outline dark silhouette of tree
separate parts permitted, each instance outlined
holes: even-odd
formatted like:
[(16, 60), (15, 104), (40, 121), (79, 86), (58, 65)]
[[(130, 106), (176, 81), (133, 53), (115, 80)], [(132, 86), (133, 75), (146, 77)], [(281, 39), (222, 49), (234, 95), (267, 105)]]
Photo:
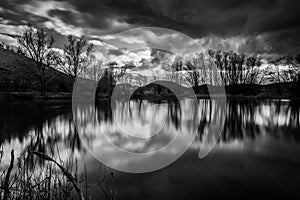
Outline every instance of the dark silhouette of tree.
[(77, 38), (71, 35), (67, 35), (67, 43), (66, 45), (65, 43), (63, 56), (60, 63), (61, 69), (75, 81), (77, 77), (81, 75), (87, 68), (89, 63), (90, 63), (90, 59), (91, 53), (93, 49), (93, 45), (88, 43), (86, 39), (83, 36), (79, 38)]
[(269, 74), (271, 77), (271, 81), (278, 82), (276, 83), (285, 82), (297, 82), (297, 81), (299, 77), (299, 69), (300, 65), (299, 61), (300, 57), (299, 55), (294, 56), (288, 55), (284, 56), (282, 56), (277, 58), (274, 60), (270, 61), (270, 65), (272, 65), (273, 69), (272, 71), (270, 68)]
[(40, 88), (42, 96), (45, 96), (46, 77), (45, 74), (46, 68), (48, 68), (52, 66), (56, 63), (58, 56), (57, 58), (57, 54), (52, 48), (54, 43), (54, 39), (53, 38), (48, 36), (48, 35), (44, 30), (40, 28), (36, 28), (30, 25), (29, 25), (18, 38), (19, 47), (19, 51), (21, 51), (22, 50), (27, 57), (33, 60), (33, 62), (37, 65), (38, 69), (37, 76), (38, 74), (40, 84)]
[(262, 73), (265, 73), (258, 68), (261, 66), (261, 61), (257, 55), (247, 56), (243, 53), (239, 54), (234, 52), (223, 52), (219, 50), (208, 50), (208, 54), (214, 59), (214, 63), (220, 74), (222, 81), (225, 85), (233, 85), (245, 83), (252, 84), (256, 82), (261, 82), (258, 80)]
[(126, 71), (128, 66), (124, 66), (118, 67), (118, 64), (117, 63), (113, 61), (113, 62), (108, 63), (108, 71), (110, 75), (115, 81), (119, 81), (124, 75)]
[(284, 76), (285, 76), (287, 81), (293, 82), (297, 82), (297, 81), (299, 77), (300, 60), (300, 56), (299, 54), (295, 56), (291, 56), (289, 55), (284, 57), (284, 64), (288, 65), (287, 66), (287, 69), (283, 70)]
[[(261, 71), (257, 68), (261, 66), (261, 62), (257, 56), (258, 55), (254, 55), (246, 58), (245, 62), (247, 69), (245, 71), (245, 75), (243, 79), (243, 83), (253, 84), (254, 83), (258, 80), (258, 77), (261, 72)], [(260, 80), (262, 80), (261, 78)]]
[(181, 73), (184, 67), (183, 61), (181, 60), (175, 60), (170, 66), (168, 73), (168, 79), (171, 81), (173, 81), (179, 84), (181, 83), (182, 74)]
[(187, 73), (186, 80), (192, 87), (197, 95), (198, 91), (199, 93), (198, 89), (199, 90), (198, 88), (200, 84), (200, 79), (201, 75), (199, 71), (198, 72), (195, 65), (196, 64), (192, 62), (188, 62), (186, 65), (187, 69)]
[(229, 53), (227, 52), (223, 52), (219, 50), (215, 51), (210, 49), (208, 54), (214, 59), (214, 62), (216, 66), (219, 71), (222, 82), (226, 85), (230, 84), (229, 83), (228, 68), (229, 70)]
[(97, 85), (97, 94), (102, 94), (111, 95), (116, 85), (124, 75), (126, 71), (126, 68), (124, 67), (117, 67), (117, 63), (115, 62), (109, 62), (105, 67), (105, 69), (103, 69), (103, 74), (102, 72), (101, 77)]

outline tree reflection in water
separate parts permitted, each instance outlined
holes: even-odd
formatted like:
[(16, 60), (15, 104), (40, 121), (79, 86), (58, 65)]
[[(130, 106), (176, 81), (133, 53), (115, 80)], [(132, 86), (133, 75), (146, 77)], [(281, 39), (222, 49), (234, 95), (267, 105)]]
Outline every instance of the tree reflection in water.
[[(139, 180), (143, 176), (135, 176), (139, 181), (131, 181), (133, 176), (126, 176), (123, 181), (130, 185), (138, 184), (138, 188), (152, 180), (157, 184), (157, 179), (149, 176), (160, 177), (165, 173), (166, 181), (169, 173), (169, 179), (174, 180), (179, 171), (188, 171), (188, 175), (184, 181), (194, 183), (192, 189), (207, 183), (217, 177), (213, 183), (219, 183), (220, 178), (229, 177), (229, 182), (219, 187), (235, 188), (236, 184), (230, 185), (234, 179), (240, 185), (245, 184), (255, 188), (259, 184), (261, 179), (266, 181), (269, 176), (272, 183), (275, 179), (271, 175), (276, 174), (284, 186), (293, 188), (298, 186), (285, 182), (298, 168), (298, 148), (300, 124), (300, 101), (250, 100), (242, 100), (232, 99), (222, 103), (216, 99), (201, 99), (196, 103), (186, 99), (181, 101), (163, 100), (159, 101), (139, 100), (133, 100), (129, 102), (111, 102), (107, 100), (100, 101), (94, 106), (86, 106), (79, 109), (73, 117), (71, 105), (67, 103), (56, 102), (40, 103), (0, 103), (0, 146), (3, 146), (4, 152), (10, 152), (14, 147), (16, 156), (24, 155), (28, 166), (34, 167), (36, 177), (41, 176), (41, 171), (46, 170), (44, 161), (27, 153), (27, 151), (37, 151), (58, 159), (70, 166), (77, 156), (86, 157), (87, 153), (86, 147), (93, 148), (102, 141), (99, 137), (99, 131), (103, 130), (115, 145), (132, 152), (149, 152), (160, 148), (169, 143), (176, 134), (190, 134), (197, 133), (195, 143), (190, 147), (191, 151), (198, 150), (205, 140), (217, 141), (216, 150), (219, 154), (214, 154), (209, 158), (201, 161), (187, 153), (177, 163), (166, 170), (161, 170), (157, 173), (150, 173), (143, 175), (144, 181)], [(244, 143), (250, 142), (256, 148), (266, 139), (271, 142), (259, 149), (265, 154), (250, 154), (246, 152), (240, 153), (241, 149), (236, 148), (234, 152), (221, 147), (224, 145), (230, 145), (237, 142)], [(152, 122), (151, 127), (141, 132), (146, 135), (151, 135), (152, 131), (159, 130), (160, 133), (149, 138), (135, 138), (131, 135), (126, 135), (116, 126), (116, 122), (127, 131), (131, 130), (133, 135), (141, 133), (132, 128), (133, 124), (144, 125)], [(99, 162), (89, 162), (88, 168), (93, 170), (88, 175), (90, 180), (97, 179), (98, 168)], [(10, 161), (9, 153), (6, 153), (1, 162), (0, 171), (7, 169)], [(214, 128), (223, 124), (221, 135), (213, 134)], [(116, 186), (118, 192), (127, 194), (127, 187), (123, 188), (121, 184)], [(224, 107), (225, 122), (221, 124), (222, 113), (216, 112)], [(181, 191), (194, 192), (188, 186)], [(74, 119), (79, 119), (81, 123), (75, 125)], [(172, 182), (171, 186), (178, 184), (182, 187), (181, 183)], [(200, 175), (201, 179), (191, 179)], [(204, 174), (203, 170), (212, 169)], [(244, 168), (249, 164), (252, 168)], [(126, 158), (117, 158), (118, 161)], [(218, 171), (219, 176), (213, 172)], [(240, 191), (248, 191), (248, 188)], [(110, 108), (112, 103), (114, 109)], [(264, 187), (268, 188), (266, 183)]]
[[(80, 116), (82, 122), (79, 127), (76, 127), (73, 118), (70, 104), (50, 103), (15, 104), (5, 103), (0, 104), (1, 115), (0, 126), (1, 131), (0, 144), (4, 146), (9, 146), (14, 143), (20, 143), (20, 153), (25, 152), (28, 150), (41, 152), (50, 156), (56, 154), (58, 149), (61, 151), (68, 151), (70, 157), (75, 153), (85, 153), (86, 149), (82, 143), (81, 138), (85, 141), (87, 145), (93, 145), (96, 141), (98, 129), (109, 130), (108, 134), (116, 145), (124, 147), (129, 144), (133, 145), (137, 140), (124, 134), (118, 130), (114, 122), (119, 119), (119, 123), (130, 127), (132, 123), (145, 124), (151, 119), (153, 124), (153, 129), (161, 130), (160, 134), (155, 135), (139, 144), (139, 148), (131, 147), (131, 150), (138, 152), (155, 147), (156, 150), (167, 144), (173, 138), (175, 133), (188, 134), (194, 131), (192, 127), (196, 123), (197, 140), (203, 141), (204, 136), (208, 134), (212, 130), (208, 127), (213, 123), (216, 127), (219, 118), (217, 110), (222, 106), (217, 100), (201, 99), (197, 104), (188, 100), (180, 100), (185, 102), (184, 104), (171, 100), (152, 101), (146, 100), (132, 100), (129, 102), (113, 102), (116, 106), (116, 110), (112, 110), (110, 100), (104, 100), (97, 103), (96, 108), (92, 108), (88, 106), (81, 109), (76, 113), (75, 117)], [(222, 132), (220, 138), (217, 138), (218, 135), (213, 135), (214, 139), (218, 139), (218, 142), (225, 143), (234, 140), (253, 139), (262, 134), (267, 134), (276, 139), (281, 139), (298, 142), (300, 138), (298, 133), (300, 125), (299, 105), (299, 101), (243, 100), (227, 100), (226, 105), (225, 119)], [(84, 130), (84, 126), (91, 126), (95, 128), (94, 132), (90, 130), (79, 135), (78, 130)], [(145, 135), (148, 131), (150, 135), (151, 130), (145, 130)], [(32, 163), (32, 158), (28, 158)]]

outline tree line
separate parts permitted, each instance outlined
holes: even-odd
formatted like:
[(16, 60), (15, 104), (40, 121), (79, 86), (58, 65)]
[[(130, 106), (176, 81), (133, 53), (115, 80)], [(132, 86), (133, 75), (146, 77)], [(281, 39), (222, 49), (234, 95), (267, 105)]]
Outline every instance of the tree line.
[(169, 74), (169, 79), (180, 83), (182, 80), (187, 82), (196, 90), (198, 86), (205, 84), (218, 85), (223, 85), (254, 84), (289, 82), (298, 82), (299, 80), (300, 55), (290, 56), (281, 56), (271, 61), (264, 65), (261, 59), (258, 55), (246, 55), (242, 53), (239, 54), (232, 51), (229, 52), (211, 49), (206, 52), (198, 53), (196, 56), (189, 60), (177, 59), (171, 66)]
[[(179, 59), (175, 59), (174, 63), (170, 64), (170, 70), (166, 72), (167, 79), (172, 80), (180, 84), (183, 82), (187, 83), (196, 90), (199, 86), (204, 84), (219, 85), (256, 84), (261, 84), (267, 81), (272, 82), (299, 82), (300, 54), (293, 56), (281, 56), (269, 62), (262, 67), (262, 59), (257, 55), (246, 55), (242, 53), (237, 53), (232, 51), (228, 52), (212, 49), (199, 53), (189, 60)], [(93, 80), (97, 81), (104, 76), (109, 77), (111, 84), (115, 84), (116, 79), (125, 81), (132, 80), (127, 77), (123, 77), (127, 69), (136, 67), (126, 65), (119, 67), (116, 62), (110, 62), (105, 69), (102, 69), (103, 62), (97, 59), (93, 54), (94, 46), (86, 40), (83, 36), (77, 37), (70, 35), (66, 36), (66, 42), (62, 50), (54, 48), (55, 40), (44, 29), (34, 27), (30, 25), (18, 36), (18, 46), (15, 52), (24, 55), (32, 60), (36, 65), (38, 70), (34, 72), (38, 78), (41, 95), (45, 97), (46, 91), (46, 84), (49, 78), (46, 71), (52, 68), (58, 69), (66, 74), (74, 81), (79, 77), (87, 77)], [(10, 49), (9, 45), (1, 44), (2, 48)], [(140, 83), (143, 78), (139, 76), (138, 80), (132, 82)]]

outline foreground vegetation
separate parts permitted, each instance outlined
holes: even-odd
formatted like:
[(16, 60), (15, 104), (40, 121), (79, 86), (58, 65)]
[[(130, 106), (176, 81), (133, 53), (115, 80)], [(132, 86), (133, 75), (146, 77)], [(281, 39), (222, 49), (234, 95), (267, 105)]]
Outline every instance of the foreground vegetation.
[[(61, 160), (59, 154), (56, 158), (58, 161), (40, 152), (26, 152), (15, 160), (14, 150), (11, 151), (10, 163), (7, 169), (2, 171), (0, 177), (0, 199), (7, 200), (18, 200), (16, 199), (29, 200), (60, 200), (77, 199), (82, 200), (91, 198), (87, 191), (90, 185), (87, 179), (86, 165), (85, 168), (85, 174), (81, 176), (78, 173), (78, 169), (77, 160), (71, 157), (65, 161)], [(112, 181), (113, 175), (112, 173), (106, 173), (106, 168), (102, 174), (102, 167), (100, 164), (99, 181), (97, 185), (101, 190), (105, 199), (110, 200), (115, 199), (115, 189)], [(0, 152), (0, 165), (5, 151), (4, 153), (3, 148)]]

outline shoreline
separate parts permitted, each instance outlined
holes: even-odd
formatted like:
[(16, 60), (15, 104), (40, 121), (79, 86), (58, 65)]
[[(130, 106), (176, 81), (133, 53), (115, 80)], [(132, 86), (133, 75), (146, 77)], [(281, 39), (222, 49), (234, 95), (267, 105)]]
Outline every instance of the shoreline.
[[(40, 94), (36, 93), (18, 92), (14, 92), (10, 93), (0, 93), (0, 102), (23, 102), (28, 101), (32, 102), (37, 101), (72, 101), (72, 93), (48, 93), (46, 97), (43, 98)], [(236, 99), (247, 100), (245, 99), (254, 100), (300, 100), (300, 97), (294, 97), (275, 94), (271, 94), (265, 95), (262, 94), (254, 96), (248, 95), (238, 95), (226, 94), (226, 99)], [(157, 95), (135, 95), (130, 98), (132, 100), (151, 100), (155, 101), (164, 100), (174, 100), (178, 99), (173, 95), (169, 96)], [(214, 95), (202, 94), (196, 94), (197, 99), (216, 99), (225, 98), (225, 95), (220, 95), (212, 94)], [(96, 101), (107, 100), (111, 98), (109, 95), (101, 95), (96, 98)], [(179, 96), (179, 99), (190, 98), (193, 97), (188, 95)]]
[[(226, 98), (231, 99), (287, 99), (291, 100), (296, 99), (300, 99), (300, 84), (289, 82), (283, 82), (281, 83), (273, 83), (265, 85), (251, 84), (245, 84), (229, 85), (220, 91), (220, 86), (214, 86), (205, 84), (198, 87), (193, 91), (197, 90), (197, 99), (205, 99), (224, 98), (225, 94), (224, 93), (226, 90)], [(110, 98), (112, 90), (116, 87), (123, 87), (119, 89), (126, 91), (130, 91), (134, 90), (130, 99), (167, 100), (171, 100), (176, 98), (174, 93), (164, 86), (159, 84), (152, 83), (142, 87), (138, 90), (130, 85), (118, 85), (99, 92), (95, 95), (97, 100), (106, 99)], [(57, 100), (72, 100), (72, 90), (65, 92), (47, 92), (45, 97), (41, 96), (41, 93), (36, 90), (30, 92), (26, 91), (18, 91), (12, 92), (4, 91), (0, 92), (0, 100), (9, 101), (14, 101)], [(179, 85), (176, 88), (178, 94), (178, 98), (191, 98), (195, 93), (190, 91), (189, 88)], [(118, 98), (125, 98), (126, 93), (121, 92), (117, 94)]]
[(9, 92), (11, 93), (0, 92), (0, 100), (9, 101), (27, 101), (46, 100), (71, 100), (72, 98), (72, 93), (47, 93), (45, 97), (43, 97), (39, 94), (41, 93), (31, 92)]

